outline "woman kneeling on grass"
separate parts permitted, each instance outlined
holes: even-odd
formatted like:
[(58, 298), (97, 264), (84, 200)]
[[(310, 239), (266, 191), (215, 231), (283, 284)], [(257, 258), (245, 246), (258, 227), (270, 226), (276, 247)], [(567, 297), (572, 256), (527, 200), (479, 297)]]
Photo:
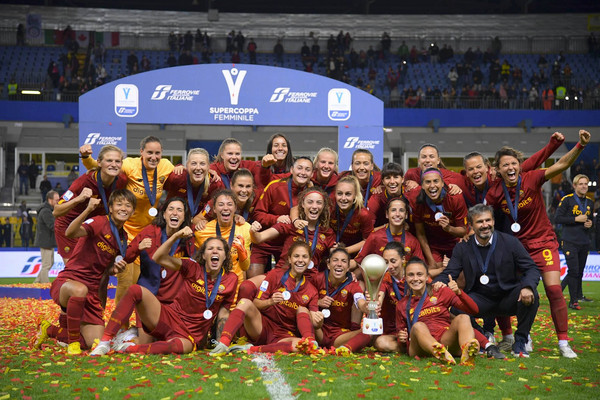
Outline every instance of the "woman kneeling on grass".
[(458, 315), (451, 322), (448, 308), (454, 306), (470, 314), (478, 313), (478, 307), (468, 295), (459, 289), (456, 283), (451, 277), (447, 287), (443, 286), (436, 291), (427, 283), (428, 273), (428, 267), (423, 261), (417, 258), (412, 258), (405, 267), (405, 278), (408, 289), (406, 295), (397, 305), (396, 313), (398, 333), (398, 340), (400, 347), (407, 351), (410, 357), (429, 355), (449, 364), (456, 364), (452, 354), (461, 356), (461, 364), (468, 365), (473, 364), (473, 359), (479, 350), (479, 344), (474, 335), (469, 316), (465, 314)]
[[(196, 261), (186, 258), (177, 258), (169, 255), (170, 249), (177, 240), (194, 236), (190, 227), (185, 227), (166, 240), (154, 253), (153, 260), (166, 268), (179, 271), (184, 281), (173, 303), (164, 305), (147, 289), (138, 285), (132, 285), (117, 306), (111, 317), (100, 342), (90, 355), (105, 355), (111, 350), (138, 353), (164, 354), (173, 353), (183, 354), (195, 350), (196, 346), (204, 341), (218, 312), (218, 321), (225, 321), (229, 315), (229, 310), (234, 298), (237, 285), (237, 276), (232, 272), (228, 246), (226, 241), (220, 238), (211, 238), (205, 241), (196, 256)], [(123, 322), (128, 320), (135, 308), (146, 332), (158, 339), (155, 343), (136, 345), (130, 342), (120, 343), (113, 340)]]
[[(311, 247), (305, 242), (297, 241), (292, 244), (288, 253), (289, 269), (276, 268), (268, 272), (260, 287), (260, 291), (254, 300), (240, 299), (236, 308), (232, 311), (216, 346), (209, 354), (213, 356), (224, 354), (230, 351), (266, 352), (273, 353), (278, 351), (287, 352), (294, 352), (299, 351), (298, 344), (302, 341), (313, 347), (316, 343), (311, 317), (319, 327), (323, 320), (323, 315), (318, 310), (318, 293), (316, 288), (306, 279), (305, 274), (311, 259)], [(249, 338), (256, 346), (249, 345), (228, 347), (235, 335), (243, 324)]]

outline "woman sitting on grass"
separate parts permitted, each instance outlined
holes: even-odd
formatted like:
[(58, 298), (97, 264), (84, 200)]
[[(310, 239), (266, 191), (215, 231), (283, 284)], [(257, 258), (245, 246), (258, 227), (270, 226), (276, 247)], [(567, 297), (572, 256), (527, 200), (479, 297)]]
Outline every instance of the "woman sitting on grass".
[(459, 289), (455, 281), (450, 276), (450, 282), (436, 291), (427, 283), (428, 275), (428, 267), (423, 261), (417, 258), (412, 258), (405, 267), (405, 277), (407, 294), (398, 302), (396, 316), (396, 326), (398, 330), (398, 341), (402, 350), (407, 351), (410, 357), (430, 355), (448, 364), (457, 364), (452, 354), (461, 356), (461, 364), (468, 365), (473, 364), (473, 359), (479, 350), (479, 344), (475, 337), (469, 315), (461, 314), (450, 320), (449, 307), (454, 306), (470, 314), (477, 314), (479, 308), (468, 295)]

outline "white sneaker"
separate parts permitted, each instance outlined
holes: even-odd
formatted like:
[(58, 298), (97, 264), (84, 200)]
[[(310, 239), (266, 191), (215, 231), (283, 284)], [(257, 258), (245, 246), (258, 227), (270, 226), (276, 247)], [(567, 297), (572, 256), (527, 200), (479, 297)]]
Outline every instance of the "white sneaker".
[(209, 353), (210, 356), (220, 356), (228, 353), (229, 351), (228, 346), (227, 346), (223, 343), (219, 341), (215, 346)]
[(124, 331), (119, 331), (112, 341), (112, 346), (113, 350), (117, 350), (114, 348), (118, 347), (124, 343), (133, 341), (132, 340), (132, 339), (138, 336), (138, 329), (135, 327), (128, 329)]
[(533, 350), (533, 344), (531, 336), (528, 336), (528, 340), (525, 345), (525, 348), (527, 352), (532, 352)]
[(124, 352), (127, 348), (136, 344), (132, 342), (122, 342), (117, 344), (113, 343), (112, 348), (115, 352)]
[(249, 343), (245, 344), (232, 346), (227, 350), (232, 353), (239, 352), (247, 352), (253, 345)]
[(492, 345), (496, 345), (497, 343), (493, 332), (485, 331), (484, 334), (487, 339)]
[(562, 356), (566, 358), (571, 358), (571, 359), (579, 357), (577, 355), (571, 348), (567, 343), (566, 345), (560, 346), (559, 345), (559, 350)]
[(102, 356), (107, 354), (110, 350), (110, 342), (99, 342), (95, 349), (92, 350), (89, 355), (92, 356)]

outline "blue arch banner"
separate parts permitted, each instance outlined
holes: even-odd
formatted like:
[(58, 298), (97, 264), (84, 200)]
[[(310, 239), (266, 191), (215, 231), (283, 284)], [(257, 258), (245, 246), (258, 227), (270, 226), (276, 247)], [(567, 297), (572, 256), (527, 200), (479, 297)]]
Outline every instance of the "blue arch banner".
[(79, 100), (79, 124), (80, 144), (91, 144), (96, 155), (101, 145), (114, 144), (126, 150), (126, 127), (128, 123), (227, 125), (275, 126), (338, 126), (338, 151), (340, 158), (340, 170), (350, 166), (352, 152), (358, 148), (368, 148), (380, 165), (383, 158), (383, 102), (366, 92), (332, 79), (300, 71), (274, 67), (238, 64), (205, 64), (161, 69), (130, 76), (108, 83), (81, 96)]

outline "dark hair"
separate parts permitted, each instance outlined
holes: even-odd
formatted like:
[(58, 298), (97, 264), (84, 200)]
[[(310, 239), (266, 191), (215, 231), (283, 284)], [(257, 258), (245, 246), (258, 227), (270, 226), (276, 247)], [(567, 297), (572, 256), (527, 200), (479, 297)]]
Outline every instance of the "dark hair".
[(318, 224), (324, 228), (329, 227), (330, 221), (330, 199), (326, 192), (320, 187), (315, 186), (313, 187), (309, 187), (300, 192), (297, 199), (298, 201), (298, 211), (299, 219), (306, 220), (306, 214), (304, 209), (302, 206), (304, 199), (309, 193), (316, 192), (322, 196), (324, 200), (324, 206), (319, 218)]
[(60, 196), (58, 192), (53, 190), (50, 190), (46, 195), (46, 201), (51, 199), (53, 198), (55, 194)]
[(137, 204), (137, 200), (135, 196), (132, 192), (127, 189), (115, 189), (111, 194), (108, 201), (108, 205), (111, 206), (113, 205), (115, 201), (122, 199), (123, 199), (129, 202), (133, 207), (135, 209)]
[[(429, 275), (429, 268), (425, 261), (418, 257), (411, 257), (405, 265), (404, 267), (405, 273), (405, 277), (406, 275), (406, 270), (410, 264), (418, 264), (422, 266), (426, 269), (427, 275)], [(405, 286), (405, 295), (409, 297), (409, 299), (412, 294), (412, 291), (408, 285), (407, 283)], [(432, 287), (430, 283), (426, 283), (426, 290), (428, 295), (432, 295)]]
[(296, 157), (295, 157), (292, 165), (295, 165), (298, 161), (302, 160), (306, 160), (310, 162), (311, 166), (314, 166), (313, 161), (309, 157), (303, 156), (298, 156)]
[(217, 237), (210, 237), (205, 240), (200, 248), (197, 252), (194, 258), (200, 265), (205, 266), (206, 262), (203, 257), (207, 247), (208, 242), (213, 240), (217, 240), (221, 242), (223, 246), (225, 253), (225, 259), (222, 266), (225, 272), (229, 272), (232, 268), (231, 257), (230, 251), (228, 243), (225, 239)]
[(177, 197), (173, 197), (168, 199), (167, 199), (161, 207), (159, 212), (152, 222), (152, 224), (162, 229), (166, 227), (167, 223), (164, 217), (164, 213), (167, 209), (170, 204), (176, 201), (181, 202), (184, 206), (184, 218), (183, 222), (180, 227), (191, 226), (191, 216), (189, 208), (187, 202), (183, 198)]
[[(251, 171), (245, 168), (240, 168), (235, 171), (231, 178), (231, 186), (234, 185), (238, 178), (247, 177), (252, 178), (253, 189), (254, 187), (254, 176)], [(255, 195), (255, 191), (252, 189), (249, 198), (244, 206), (243, 210), (237, 210), (240, 211), (245, 211), (250, 209), (254, 201)]]
[(310, 245), (304, 241), (303, 237), (301, 240), (295, 241), (290, 246), (286, 255), (286, 261), (290, 256), (293, 252), (294, 252), (296, 248), (301, 247), (305, 248), (309, 254), (309, 258), (312, 259), (313, 253), (312, 255), (312, 250)]
[(344, 245), (341, 244), (336, 247), (330, 250), (329, 255), (327, 259), (329, 261), (335, 253), (341, 252), (342, 253), (348, 258), (348, 262), (351, 258), (350, 255)]
[(472, 158), (477, 157), (481, 157), (482, 161), (483, 159), (484, 164), (489, 165), (489, 160), (486, 159), (480, 152), (474, 151), (464, 156), (463, 161), (463, 167), (467, 168), (466, 167), (466, 162)]
[(393, 176), (398, 175), (402, 177), (404, 176), (404, 172), (402, 167), (399, 163), (390, 162), (385, 165), (381, 172), (381, 178), (383, 179), (389, 176)]
[(162, 144), (160, 139), (158, 137), (150, 135), (143, 138), (140, 143), (140, 149), (144, 149), (147, 144), (153, 142), (159, 143), (161, 146), (162, 149)]
[(389, 209), (391, 205), (391, 203), (398, 200), (404, 202), (405, 205), (407, 209), (407, 213), (408, 213), (410, 205), (409, 206), (409, 202), (404, 196), (400, 195), (401, 196), (395, 196), (388, 199), (386, 203), (386, 211), (389, 211)]
[(371, 163), (373, 164), (373, 170), (376, 171), (380, 171), (380, 169), (375, 163), (373, 154), (369, 150), (361, 148), (355, 150), (352, 154), (351, 161), (353, 163), (355, 155), (362, 154), (366, 154), (370, 156)]
[(439, 160), (438, 168), (446, 168), (440, 156), (439, 150), (437, 146), (435, 144), (429, 143), (425, 143), (427, 144), (423, 144), (419, 149), (418, 155), (420, 158), (420, 154), (423, 149), (427, 147), (430, 147), (435, 149), (438, 156)]
[[(496, 152), (494, 161), (493, 163), (494, 167), (498, 168), (499, 166), (500, 158), (504, 156), (511, 156), (515, 158), (519, 161), (519, 165), (520, 164), (522, 163), (524, 158), (523, 153), (513, 148), (506, 146), (504, 146)], [(500, 176), (499, 172), (497, 176)]]
[(477, 204), (468, 209), (467, 220), (469, 224), (473, 224), (472, 223), (475, 217), (482, 214), (487, 212), (491, 214), (493, 220), (494, 218), (494, 210), (491, 206), (483, 204)]
[(383, 250), (384, 253), (387, 250), (393, 250), (397, 252), (401, 257), (405, 257), (406, 255), (406, 251), (402, 244), (403, 243), (398, 242), (394, 240), (395, 241), (388, 242), (385, 246)]
[[(281, 133), (277, 133), (272, 135), (267, 145), (266, 154), (272, 154), (273, 141), (277, 138), (283, 138), (286, 143), (288, 152), (284, 161), (285, 167), (284, 165), (285, 172), (289, 172), (294, 163), (294, 158), (292, 152), (291, 145), (288, 139)], [(274, 170), (274, 166), (270, 166), (272, 172)]]
[[(431, 167), (424, 170), (421, 174), (421, 185), (423, 180), (422, 176), (430, 172), (437, 172), (439, 175), (441, 179), (442, 183), (442, 190), (447, 189), (446, 185), (444, 181), (443, 176), (440, 170), (441, 169)], [(426, 204), (426, 199), (427, 195), (424, 189), (421, 188), (421, 190), (416, 199), (417, 203), (422, 204)], [(441, 197), (444, 193), (442, 192)]]

